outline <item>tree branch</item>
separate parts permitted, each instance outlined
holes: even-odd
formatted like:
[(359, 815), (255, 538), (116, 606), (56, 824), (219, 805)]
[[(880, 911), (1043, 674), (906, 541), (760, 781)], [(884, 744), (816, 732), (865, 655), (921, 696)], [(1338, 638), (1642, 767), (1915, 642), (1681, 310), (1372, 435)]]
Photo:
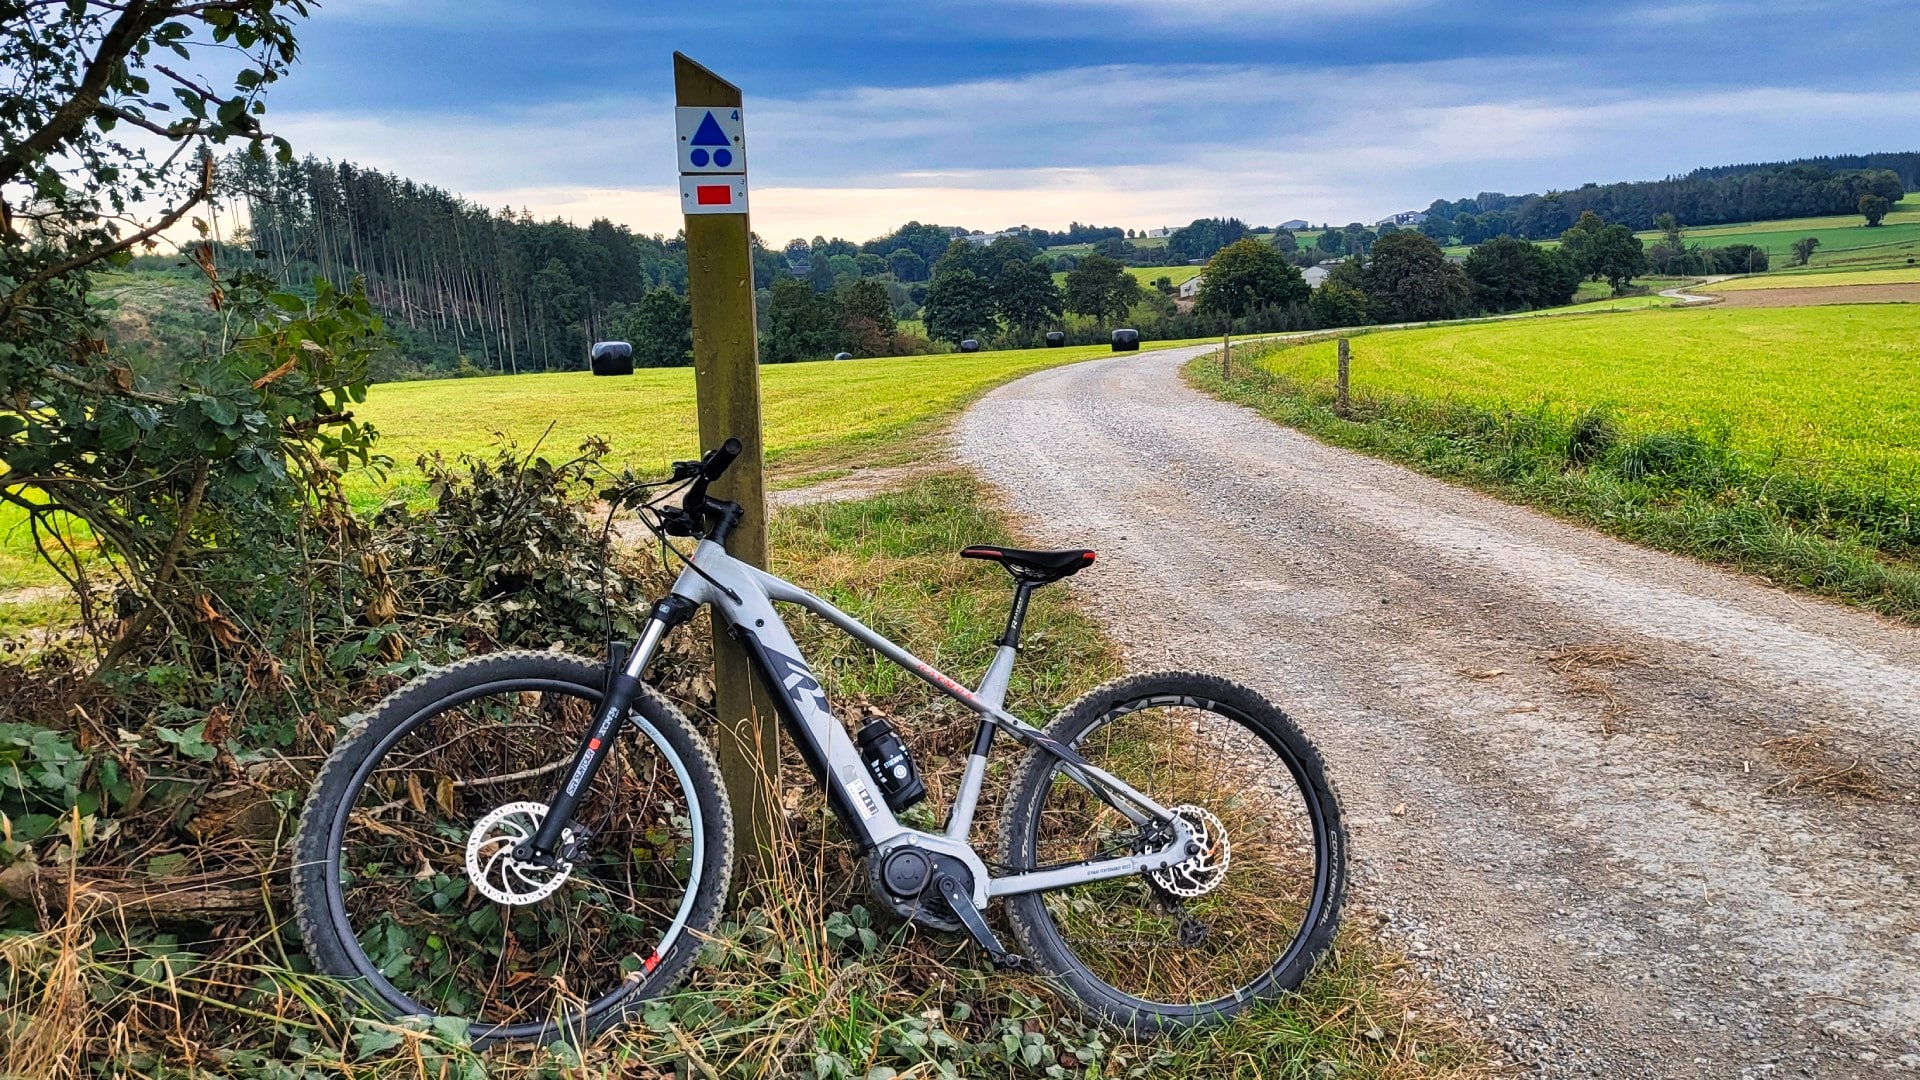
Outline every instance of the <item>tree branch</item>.
[[(39, 270), (13, 289), (0, 304), (0, 315), (10, 313), (33, 288), (61, 275), (83, 267), (152, 238), (178, 222), (192, 209), (207, 199), (211, 192), (214, 174), (213, 158), (208, 152), (202, 158), (202, 174), (200, 184), (188, 198), (149, 227), (111, 245), (78, 255), (63, 262)], [(127, 391), (128, 396), (136, 396), (137, 392)]]
[(180, 404), (180, 399), (135, 389), (123, 389), (115, 386), (87, 381), (54, 368), (46, 368), (43, 373), (49, 379), (72, 387), (105, 396), (119, 396), (163, 406), (176, 406)]
[(81, 874), (64, 867), (36, 867), (22, 862), (0, 872), (0, 897), (29, 904), (46, 911), (60, 911), (76, 905), (83, 908), (98, 904), (159, 923), (215, 921), (236, 916), (254, 915), (263, 911), (267, 885), (263, 880), (212, 874), (149, 883), (97, 874)]
[(169, 126), (163, 126), (145, 117), (118, 106), (103, 104), (98, 111), (112, 115), (130, 124), (169, 139), (180, 139), (191, 138), (200, 134), (201, 130), (198, 119), (194, 120), (189, 127), (177, 130)]
[(55, 152), (78, 133), (87, 120), (97, 112), (114, 75), (139, 40), (165, 19), (166, 10), (155, 11), (149, 0), (131, 0), (104, 35), (80, 82), (69, 99), (58, 109), (45, 125), (0, 157), (0, 184), (13, 180), (36, 161)]

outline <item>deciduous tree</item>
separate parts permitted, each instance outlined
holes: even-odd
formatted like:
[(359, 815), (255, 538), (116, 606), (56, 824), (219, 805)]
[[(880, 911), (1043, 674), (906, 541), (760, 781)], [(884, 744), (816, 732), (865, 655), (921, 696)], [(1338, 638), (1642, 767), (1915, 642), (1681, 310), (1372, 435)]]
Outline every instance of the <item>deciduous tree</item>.
[[(635, 365), (645, 367), (679, 367), (692, 365), (691, 308), (686, 297), (664, 286), (649, 292), (637, 303), (631, 305), (617, 304), (608, 312), (608, 323), (614, 337), (629, 341), (633, 347)], [(810, 289), (788, 278), (792, 286), (810, 294)]]
[(968, 268), (942, 269), (935, 275), (929, 287), (924, 310), (924, 318), (929, 334), (937, 339), (956, 343), (993, 326), (996, 313), (992, 282), (981, 277)]
[(1334, 328), (1364, 325), (1368, 320), (1368, 299), (1364, 292), (1347, 282), (1330, 278), (1312, 292), (1308, 305), (1315, 326), (1321, 328)]
[(1867, 227), (1878, 227), (1891, 208), (1891, 201), (1881, 194), (1868, 193), (1861, 196), (1857, 204), (1858, 210), (1864, 216)]
[(790, 278), (775, 283), (769, 293), (766, 336), (762, 344), (762, 360), (768, 364), (827, 358), (834, 352), (838, 343), (838, 333), (833, 302), (830, 297), (816, 292), (805, 281)]
[(993, 286), (996, 309), (1000, 318), (1012, 329), (1028, 335), (1041, 331), (1059, 320), (1063, 311), (1063, 298), (1050, 273), (1033, 261), (1010, 259), (1004, 265)]
[(1577, 290), (1581, 275), (1566, 255), (1513, 237), (1498, 237), (1477, 246), (1469, 255), (1463, 268), (1474, 285), (1474, 295), (1481, 306), (1497, 312), (1525, 310), (1567, 304)]
[[(312, 298), (279, 291), (259, 275), (222, 273), (209, 241), (187, 249), (229, 330), (212, 350), (161, 376), (138, 372), (107, 342), (91, 295), (95, 270), (125, 261), (169, 230), (187, 228), (215, 185), (214, 146), (233, 143), (291, 158), (290, 146), (263, 129), (264, 91), (287, 72), (297, 53), (294, 22), (308, 11), (300, 0), (117, 0), (11, 3), (0, 21), (0, 65), (8, 84), (0, 111), (0, 458), (7, 474), (0, 496), (26, 517), (50, 562), (73, 582), (87, 626), (114, 637), (102, 663), (109, 668), (158, 626), (187, 671), (232, 661), (254, 631), (234, 624), (288, 596), (301, 524), (337, 502), (339, 473), (371, 459), (372, 433), (352, 420), (381, 327), (363, 293), (318, 282)], [(90, 575), (121, 573), (118, 618), (97, 619)], [(106, 562), (79, 558), (67, 542), (71, 518), (83, 519)], [(278, 667), (260, 685), (285, 679)]]
[(1361, 272), (1372, 320), (1379, 322), (1424, 321), (1462, 317), (1473, 313), (1473, 285), (1461, 267), (1447, 260), (1438, 244), (1423, 234), (1408, 229), (1377, 240)]
[(1299, 269), (1289, 264), (1284, 256), (1271, 245), (1255, 237), (1245, 237), (1223, 248), (1209, 260), (1195, 306), (1203, 311), (1239, 318), (1257, 309), (1306, 302), (1310, 292)]
[(1140, 292), (1139, 284), (1118, 261), (1096, 254), (1089, 254), (1067, 275), (1064, 300), (1066, 310), (1088, 316), (1103, 324), (1124, 316), (1131, 307)]

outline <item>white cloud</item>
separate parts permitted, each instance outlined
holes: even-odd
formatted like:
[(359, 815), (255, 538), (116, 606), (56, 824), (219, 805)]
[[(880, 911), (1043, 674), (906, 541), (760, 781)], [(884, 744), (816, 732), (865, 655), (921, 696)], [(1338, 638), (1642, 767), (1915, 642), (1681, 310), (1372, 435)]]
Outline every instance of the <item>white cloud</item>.
[[(1297, 216), (1316, 221), (1371, 220), (1386, 213), (1483, 190), (1526, 191), (1596, 181), (1649, 178), (1708, 164), (1904, 146), (1920, 142), (1920, 92), (1819, 91), (1774, 86), (1674, 96), (1588, 85), (1575, 64), (1467, 60), (1324, 70), (1241, 66), (1102, 66), (939, 86), (849, 89), (784, 99), (748, 99), (755, 228), (770, 240), (817, 233), (865, 239), (910, 218), (989, 228), (1018, 223), (1057, 226), (1074, 219), (1147, 228), (1221, 212), (1265, 224)], [(677, 230), (670, 109), (664, 100), (607, 99), (496, 114), (400, 113), (368, 118), (280, 113), (300, 150), (388, 169), (497, 207), (507, 203), (580, 219), (603, 214), (650, 232)]]

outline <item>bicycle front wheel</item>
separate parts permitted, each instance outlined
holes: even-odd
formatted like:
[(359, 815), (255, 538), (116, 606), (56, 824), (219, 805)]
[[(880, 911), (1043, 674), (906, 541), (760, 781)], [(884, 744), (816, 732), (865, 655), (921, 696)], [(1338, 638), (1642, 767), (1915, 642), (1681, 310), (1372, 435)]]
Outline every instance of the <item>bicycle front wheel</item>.
[(475, 1042), (591, 1037), (628, 1015), (639, 1002), (676, 986), (722, 912), (730, 871), (733, 825), (712, 753), (679, 710), (644, 685), (563, 839), (569, 864), (559, 868), (515, 860), (514, 849), (536, 830), (601, 702), (605, 667), (556, 653), (506, 652), (467, 660), (412, 682), (381, 703), (365, 724), (345, 734), (315, 780), (295, 840), (294, 887), (299, 925), (317, 969), (341, 978), (380, 1012), (466, 1017)]
[[(1297, 989), (1332, 942), (1344, 889), (1345, 841), (1338, 801), (1317, 751), (1285, 714), (1253, 691), (1223, 679), (1188, 672), (1125, 677), (1091, 692), (1059, 714), (1047, 733), (1187, 821), (1200, 845), (1197, 854), (1166, 870), (1008, 898), (1009, 919), (1028, 956), (1059, 980), (1089, 1016), (1144, 1034), (1223, 1021), (1253, 1004)], [(1014, 777), (1002, 823), (1002, 862), (1016, 872), (1115, 858), (1156, 848), (1157, 840), (1063, 772), (1052, 754), (1035, 749)]]

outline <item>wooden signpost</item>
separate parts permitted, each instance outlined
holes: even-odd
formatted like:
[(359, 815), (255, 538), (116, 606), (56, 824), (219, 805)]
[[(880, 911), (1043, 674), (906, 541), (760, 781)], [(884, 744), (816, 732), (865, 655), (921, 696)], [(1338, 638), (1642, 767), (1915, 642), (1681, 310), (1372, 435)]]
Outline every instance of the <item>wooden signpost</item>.
[[(674, 55), (676, 114), (692, 326), (700, 449), (712, 449), (731, 437), (741, 440), (742, 454), (713, 489), (718, 497), (740, 503), (746, 514), (726, 545), (733, 556), (764, 569), (767, 563), (766, 508), (754, 289), (747, 210), (747, 177), (741, 90), (677, 51)], [(765, 866), (778, 805), (779, 731), (771, 704), (753, 677), (746, 653), (716, 625), (713, 640), (717, 718), (716, 749), (746, 853)]]

